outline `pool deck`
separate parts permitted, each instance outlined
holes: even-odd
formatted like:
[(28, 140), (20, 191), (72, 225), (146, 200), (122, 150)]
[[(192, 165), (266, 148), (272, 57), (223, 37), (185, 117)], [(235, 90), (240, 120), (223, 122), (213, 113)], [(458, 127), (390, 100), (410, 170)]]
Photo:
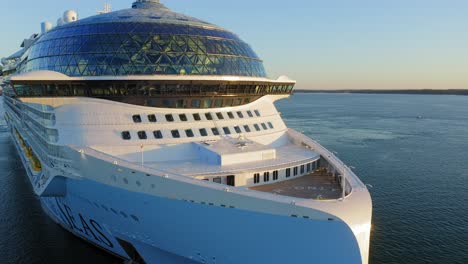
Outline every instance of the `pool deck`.
[(263, 192), (267, 192), (285, 196), (287, 196), (308, 199), (327, 200), (338, 199), (342, 197), (342, 189), (340, 183), (336, 180), (332, 174), (323, 172), (316, 172), (296, 178), (295, 179), (292, 175), (290, 180), (283, 181), (281, 182), (251, 187), (249, 189)]

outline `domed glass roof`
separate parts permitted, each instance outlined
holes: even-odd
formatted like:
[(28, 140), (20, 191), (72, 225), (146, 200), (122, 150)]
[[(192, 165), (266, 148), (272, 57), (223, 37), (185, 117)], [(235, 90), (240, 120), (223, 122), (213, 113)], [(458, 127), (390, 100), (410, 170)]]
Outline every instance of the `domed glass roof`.
[(248, 44), (244, 42), (236, 35), (219, 27), (200, 20), (171, 11), (156, 1), (149, 1), (141, 0), (134, 3), (132, 8), (99, 15), (91, 17), (57, 27), (43, 35), (39, 39), (31, 48), (28, 59), (21, 72), (40, 70), (50, 70), (60, 72), (69, 76), (135, 75), (172, 74), (203, 75), (218, 75), (267, 77), (262, 62)]

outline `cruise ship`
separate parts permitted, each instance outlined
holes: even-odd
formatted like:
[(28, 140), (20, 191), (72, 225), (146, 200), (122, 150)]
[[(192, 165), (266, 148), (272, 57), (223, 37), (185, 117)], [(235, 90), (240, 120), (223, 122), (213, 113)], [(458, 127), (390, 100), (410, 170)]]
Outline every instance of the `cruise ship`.
[(287, 127), (275, 105), (276, 101), (290, 97), (296, 82), (285, 76), (273, 80), (267, 76), (262, 61), (249, 45), (232, 32), (201, 20), (172, 11), (157, 0), (138, 0), (126, 9), (112, 12), (109, 8), (97, 15), (80, 20), (76, 11), (66, 11), (54, 27), (50, 22), (42, 23), (41, 32), (24, 40), (19, 51), (3, 59), (5, 118), (11, 131), (12, 138), (31, 183), (32, 189), (51, 219), (78, 237), (126, 261), (134, 263), (217, 263), (368, 263), (372, 210), (371, 197), (366, 187), (350, 168), (315, 140)]

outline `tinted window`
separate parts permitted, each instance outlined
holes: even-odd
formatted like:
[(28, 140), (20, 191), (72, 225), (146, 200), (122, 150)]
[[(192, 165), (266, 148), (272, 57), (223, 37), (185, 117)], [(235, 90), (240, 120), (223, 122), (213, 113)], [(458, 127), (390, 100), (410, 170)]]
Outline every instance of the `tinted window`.
[(191, 100), (191, 107), (194, 108), (200, 108), (200, 100), (196, 99), (192, 99), (194, 100)]
[(171, 133), (173, 138), (180, 138), (180, 134), (178, 130), (172, 130)]
[(247, 113), (249, 117), (253, 117), (253, 113), (251, 111), (247, 111)]
[(203, 101), (202, 108), (210, 108), (212, 103), (212, 100), (210, 99), (206, 99), (204, 100)]
[(242, 133), (242, 132), (239, 126), (235, 126), (234, 128), (237, 134), (238, 133)]
[(259, 117), (261, 116), (259, 111), (257, 110), (254, 111), (258, 118)]
[(229, 118), (232, 119), (234, 119), (234, 116), (232, 112), (229, 112), (227, 113)]
[(189, 137), (194, 137), (194, 134), (192, 130), (190, 129), (186, 130), (185, 129), (186, 136)]
[(305, 170), (305, 166), (303, 165), (301, 165), (300, 168), (300, 173), (303, 174)]
[(162, 132), (158, 130), (157, 131), (153, 131), (153, 134), (156, 139), (162, 139), (163, 137)]
[(278, 180), (278, 171), (273, 171), (273, 180)]
[(217, 128), (213, 128), (211, 129), (213, 134), (216, 136), (220, 135), (219, 134), (219, 130)]
[(242, 112), (240, 111), (238, 111), (237, 114), (239, 117), (240, 118), (244, 118), (244, 116)]
[(180, 114), (179, 116), (180, 120), (186, 122), (188, 120), (186, 115), (184, 114)]
[(208, 136), (207, 130), (205, 129), (200, 129), (199, 131), (201, 136), (205, 137)]
[(268, 172), (264, 172), (264, 182), (268, 182), (269, 181), (269, 177), (270, 173)]
[(142, 121), (141, 116), (139, 115), (133, 115), (132, 117), (134, 122), (137, 123), (141, 123)]
[(157, 122), (157, 119), (155, 115), (153, 114), (149, 115), (148, 114), (148, 118), (149, 122)]
[(201, 119), (200, 114), (193, 114), (193, 117), (195, 121), (200, 121)]
[(216, 113), (217, 118), (221, 120), (225, 118), (223, 117), (222, 113), (218, 112), (219, 113)]
[(255, 184), (260, 182), (260, 174), (259, 173), (255, 173), (254, 176), (254, 182)]
[(144, 140), (142, 139), (147, 139), (147, 135), (145, 131), (140, 131), (137, 133), (140, 140), (141, 139)]
[(298, 167), (294, 167), (294, 175), (295, 177), (298, 173)]
[(185, 100), (176, 100), (176, 102), (174, 103), (176, 103), (175, 107), (178, 108), (187, 108), (187, 101)]
[(213, 118), (211, 114), (212, 113), (206, 113), (205, 116), (207, 120), (213, 120)]
[(250, 127), (248, 125), (244, 125), (244, 130), (248, 133), (252, 132), (251, 131)]
[(174, 119), (173, 115), (169, 114), (168, 114), (166, 115), (165, 116), (166, 120), (169, 122), (173, 122), (174, 120)]
[(217, 108), (218, 108), (222, 107), (223, 103), (223, 100), (221, 99), (216, 99), (215, 101), (215, 105), (213, 105)]
[(292, 169), (288, 168), (286, 170), (286, 177), (290, 177), (291, 175), (291, 170)]
[(232, 134), (231, 133), (231, 132), (229, 128), (227, 127), (223, 127), (223, 130), (226, 135)]
[(261, 125), (264, 130), (267, 130), (268, 129), (265, 123), (262, 123)]
[(254, 124), (255, 130), (257, 131), (261, 131), (261, 130), (258, 124)]
[(268, 122), (268, 127), (269, 125), (270, 129), (273, 129), (274, 127), (272, 123), (270, 122)]
[(129, 140), (131, 139), (131, 135), (129, 131), (125, 131), (120, 134), (122, 134), (122, 138), (125, 140)]

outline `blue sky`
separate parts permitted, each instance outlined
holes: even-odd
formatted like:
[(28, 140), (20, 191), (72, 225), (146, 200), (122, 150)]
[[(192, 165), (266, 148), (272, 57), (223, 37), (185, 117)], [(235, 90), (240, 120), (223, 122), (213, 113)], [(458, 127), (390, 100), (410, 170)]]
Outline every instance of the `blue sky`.
[[(249, 43), (264, 61), (270, 77), (275, 78), (284, 74), (298, 81), (297, 88), (322, 89), (421, 89), (425, 88), (440, 89), (468, 89), (468, 0), (286, 0), (282, 1), (250, 0), (225, 1), (215, 0), (162, 0), (166, 5), (172, 9), (224, 27), (238, 34)], [(54, 22), (67, 9), (77, 10), (81, 18), (93, 15), (103, 7), (105, 0), (0, 0), (2, 11), (0, 58), (15, 52), (22, 39), (40, 30), (40, 22), (46, 20)], [(132, 0), (109, 0), (114, 10), (130, 7)]]

